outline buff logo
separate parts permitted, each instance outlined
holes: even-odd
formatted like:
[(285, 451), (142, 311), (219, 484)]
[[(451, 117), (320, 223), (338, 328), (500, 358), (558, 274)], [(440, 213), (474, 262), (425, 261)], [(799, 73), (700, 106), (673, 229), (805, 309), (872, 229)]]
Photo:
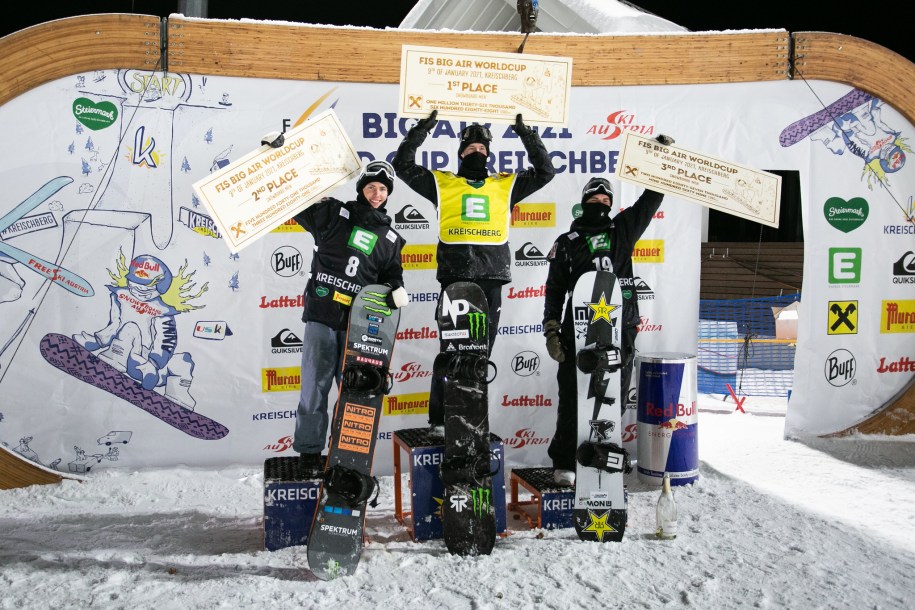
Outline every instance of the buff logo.
[(467, 314), (470, 327), (469, 329), (471, 338), (475, 340), (483, 340), (487, 335), (487, 330), (488, 326), (487, 321), (487, 314), (478, 312), (472, 312)]
[(491, 496), (491, 490), (486, 488), (475, 488), (471, 490), (473, 502), (473, 510), (475, 515), (480, 516), (487, 514), (492, 511)]

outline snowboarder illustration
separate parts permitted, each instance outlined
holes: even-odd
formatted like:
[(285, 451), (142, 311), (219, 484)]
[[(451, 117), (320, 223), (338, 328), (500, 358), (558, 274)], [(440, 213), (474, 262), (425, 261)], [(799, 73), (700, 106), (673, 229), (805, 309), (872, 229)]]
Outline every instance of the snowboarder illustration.
[(164, 388), (164, 397), (189, 409), (194, 409), (196, 402), (190, 393), (193, 376), (194, 363), (190, 353), (177, 351), (178, 337), (175, 316), (203, 307), (189, 304), (208, 290), (208, 284), (204, 284), (196, 294), (188, 295), (195, 285), (190, 281), (195, 272), (186, 273), (187, 261), (179, 270), (176, 277), (164, 261), (147, 254), (138, 255), (127, 264), (122, 252), (117, 265), (117, 273), (108, 270), (113, 282), (108, 287), (111, 293), (109, 321), (105, 327), (95, 332), (84, 331), (73, 336), (74, 340), (101, 360), (140, 383), (144, 389)]

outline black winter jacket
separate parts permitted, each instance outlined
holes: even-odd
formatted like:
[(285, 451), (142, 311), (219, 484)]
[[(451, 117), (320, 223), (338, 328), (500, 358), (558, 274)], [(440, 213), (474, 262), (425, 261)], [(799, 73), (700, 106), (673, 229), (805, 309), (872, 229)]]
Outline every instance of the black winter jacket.
[(293, 218), (314, 236), (315, 248), (311, 269), (311, 276), (305, 288), (303, 321), (317, 321), (339, 331), (346, 328), (352, 299), (363, 286), (374, 283), (387, 284), (396, 289), (404, 285), (401, 253), (405, 240), (391, 228), (391, 221), (385, 212), (384, 206), (374, 210), (360, 194), (356, 201), (344, 202), (331, 198), (326, 198), (305, 209)]
[(578, 279), (587, 271), (596, 270), (612, 271), (618, 278), (623, 296), (623, 327), (631, 327), (639, 324), (638, 298), (633, 284), (632, 253), (634, 247), (662, 203), (663, 194), (646, 189), (633, 205), (610, 218), (612, 208), (599, 203), (582, 204), (586, 214), (572, 222), (570, 230), (557, 238), (548, 256), (550, 263), (545, 291), (544, 323), (549, 320), (561, 320), (567, 297), (573, 290)]

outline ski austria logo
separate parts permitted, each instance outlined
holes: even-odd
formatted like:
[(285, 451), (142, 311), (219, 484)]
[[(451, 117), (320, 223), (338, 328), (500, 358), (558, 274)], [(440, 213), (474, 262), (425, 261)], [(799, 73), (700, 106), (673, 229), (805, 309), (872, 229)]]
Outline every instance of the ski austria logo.
[(281, 453), (287, 450), (292, 446), (293, 440), (292, 436), (285, 436), (277, 440), (277, 442), (268, 444), (263, 447), (263, 451), (271, 451), (277, 453)]
[(430, 222), (414, 207), (408, 204), (396, 213), (394, 217), (394, 228), (399, 230), (406, 229), (430, 229)]
[(621, 109), (608, 114), (603, 124), (594, 124), (588, 129), (586, 133), (600, 136), (604, 140), (610, 140), (620, 137), (624, 131), (632, 131), (638, 134), (648, 137), (654, 135), (654, 126), (638, 124), (634, 114), (629, 113), (626, 109)]
[(532, 351), (522, 351), (515, 355), (511, 361), (511, 368), (514, 373), (519, 376), (526, 377), (534, 375), (539, 376), (540, 355)]
[(831, 197), (824, 203), (824, 215), (827, 222), (836, 229), (844, 233), (848, 233), (858, 228), (864, 223), (868, 216), (869, 210), (869, 206), (866, 200), (859, 197), (855, 197), (847, 201), (839, 197)]
[(279, 247), (272, 253), (270, 261), (271, 267), (275, 274), (282, 277), (291, 277), (299, 273), (303, 268), (303, 262), (302, 255), (299, 250), (294, 247), (285, 245)]
[(515, 435), (504, 439), (504, 444), (508, 447), (515, 449), (519, 449), (526, 446), (547, 445), (550, 441), (550, 437), (542, 437), (537, 435), (536, 431), (529, 428), (523, 428), (516, 431)]
[(856, 361), (852, 353), (845, 349), (837, 349), (828, 356), (825, 363), (824, 371), (825, 377), (828, 383), (836, 387), (841, 387), (851, 383), (855, 386)]
[(515, 260), (514, 265), (517, 267), (544, 266), (548, 264), (545, 255), (531, 242), (527, 242), (514, 253)]
[(431, 377), (432, 373), (429, 371), (423, 369), (420, 363), (411, 361), (402, 365), (401, 370), (393, 373), (394, 380), (402, 383), (414, 378), (418, 379)]

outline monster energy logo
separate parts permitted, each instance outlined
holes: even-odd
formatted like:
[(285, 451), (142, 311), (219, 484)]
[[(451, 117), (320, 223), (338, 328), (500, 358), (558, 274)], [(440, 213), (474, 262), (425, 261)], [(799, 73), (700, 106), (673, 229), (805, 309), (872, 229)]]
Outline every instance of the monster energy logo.
[(473, 509), (476, 516), (481, 516), (489, 512), (491, 508), (491, 490), (484, 488), (472, 488)]
[(340, 566), (339, 562), (333, 559), (328, 559), (327, 564), (327, 571), (330, 579), (334, 579), (339, 576)]
[(364, 295), (361, 297), (364, 301), (379, 306), (377, 307), (373, 307), (369, 305), (364, 305), (364, 309), (374, 312), (389, 316), (391, 315), (391, 309), (387, 307), (386, 296), (382, 293), (366, 291)]
[(487, 313), (474, 312), (467, 314), (470, 324), (470, 334), (472, 339), (479, 340), (487, 336)]

